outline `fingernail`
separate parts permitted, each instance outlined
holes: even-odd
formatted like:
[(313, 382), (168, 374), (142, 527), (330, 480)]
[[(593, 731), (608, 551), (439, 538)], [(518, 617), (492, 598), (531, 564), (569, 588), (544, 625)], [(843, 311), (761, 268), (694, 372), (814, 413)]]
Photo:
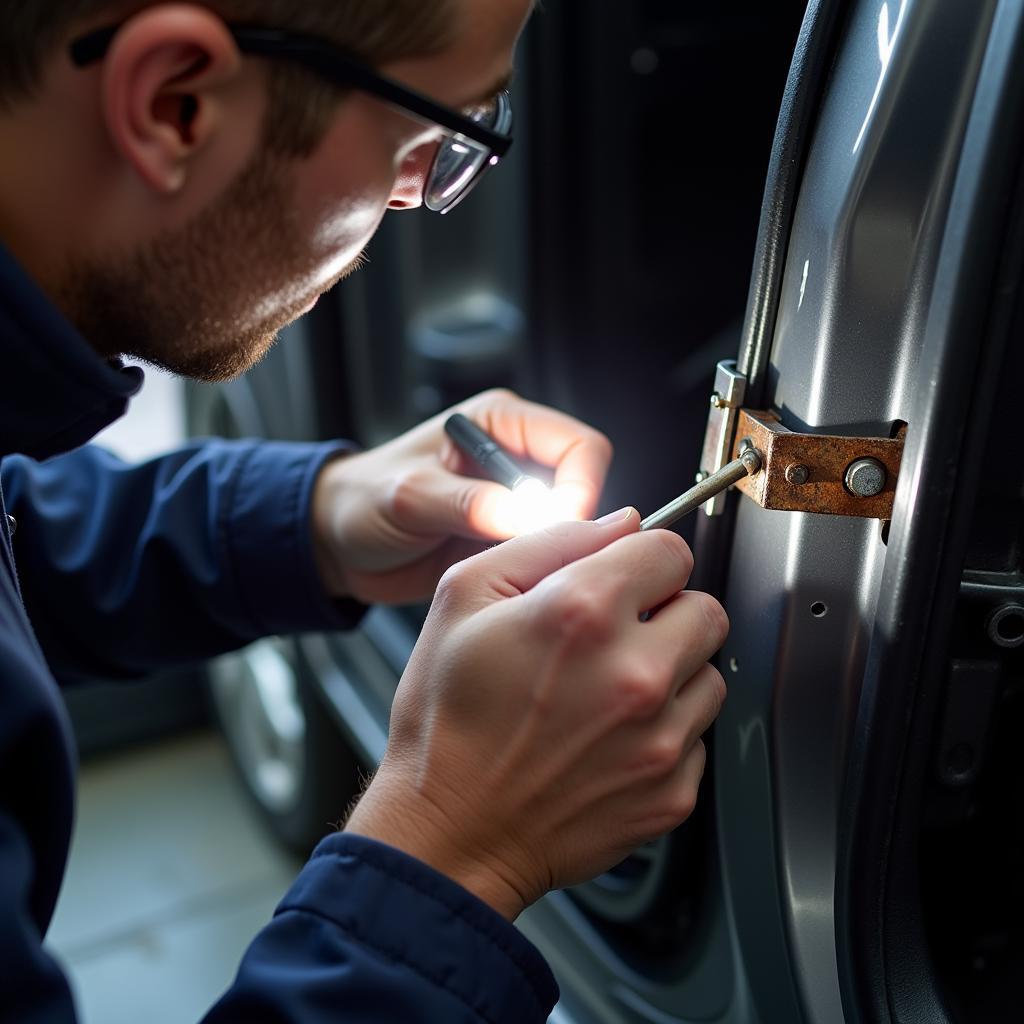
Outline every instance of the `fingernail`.
[(623, 521), (631, 515), (633, 511), (633, 506), (629, 506), (607, 514), (594, 521), (598, 524), (606, 525)]

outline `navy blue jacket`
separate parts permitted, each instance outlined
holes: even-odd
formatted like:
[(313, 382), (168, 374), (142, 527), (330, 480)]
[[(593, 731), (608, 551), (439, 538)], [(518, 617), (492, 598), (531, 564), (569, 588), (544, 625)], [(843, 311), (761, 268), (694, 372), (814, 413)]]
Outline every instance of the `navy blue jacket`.
[[(250, 442), (197, 444), (139, 466), (128, 466), (109, 454), (82, 444), (123, 412), (143, 381), (139, 369), (102, 362), (7, 254), (0, 248), (0, 851), (0, 1020), (28, 1024), (75, 1021), (72, 998), (62, 970), (42, 944), (61, 885), (72, 827), (76, 755), (58, 684), (84, 677), (126, 678), (222, 652), (269, 634), (341, 628), (352, 623), (351, 612), (326, 598), (317, 579), (308, 529), (311, 488), (318, 470), (340, 446)], [(250, 945), (233, 984), (205, 1019), (211, 1024), (270, 1022), (408, 1024), (416, 1022), (526, 1024), (545, 1020), (558, 995), (552, 976), (538, 953), (512, 925), (453, 882), (398, 851), (360, 837), (338, 834), (324, 838), (269, 922)], [(12, 540), (8, 515), (18, 524)]]

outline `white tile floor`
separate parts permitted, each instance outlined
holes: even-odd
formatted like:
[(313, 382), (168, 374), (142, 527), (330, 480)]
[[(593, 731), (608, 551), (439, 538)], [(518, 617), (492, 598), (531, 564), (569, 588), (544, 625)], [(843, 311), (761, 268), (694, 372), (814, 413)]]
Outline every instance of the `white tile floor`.
[(87, 762), (80, 776), (78, 817), (68, 872), (48, 941), (70, 974), (83, 1024), (178, 1024), (197, 1021), (231, 981), (244, 948), (269, 916), (301, 866), (273, 844), (246, 802), (219, 736), (203, 732)]

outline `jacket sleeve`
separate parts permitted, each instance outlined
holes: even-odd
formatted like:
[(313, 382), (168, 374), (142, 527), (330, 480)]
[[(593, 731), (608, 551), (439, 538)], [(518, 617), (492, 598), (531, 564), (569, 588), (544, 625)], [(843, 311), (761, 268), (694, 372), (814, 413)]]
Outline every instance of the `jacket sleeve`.
[(341, 833), (323, 840), (268, 924), (248, 948), (233, 985), (206, 1017), (204, 1024), (239, 1024), (256, 1020), (270, 1024), (542, 1024), (559, 997), (555, 980), (539, 953), (514, 926), (451, 880), (401, 852), (365, 838)]
[(313, 483), (324, 462), (347, 449), (345, 445), (213, 440), (194, 444), (140, 465), (130, 465), (95, 445), (39, 463), (18, 455), (3, 459), (2, 482), (8, 511), (18, 520), (14, 546), (24, 603), (53, 672), (63, 682), (84, 678), (130, 678), (157, 669), (201, 660), (267, 635), (346, 628), (356, 624), (363, 608), (354, 602), (332, 602), (323, 591), (314, 562), (309, 525)]

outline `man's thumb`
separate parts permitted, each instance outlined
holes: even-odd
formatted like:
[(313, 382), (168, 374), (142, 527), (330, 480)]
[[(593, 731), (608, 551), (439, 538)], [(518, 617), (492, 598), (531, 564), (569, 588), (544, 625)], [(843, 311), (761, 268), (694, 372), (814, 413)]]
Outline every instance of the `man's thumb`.
[(627, 507), (595, 521), (563, 522), (507, 541), (472, 558), (474, 574), (498, 596), (510, 596), (530, 590), (543, 579), (567, 565), (600, 550), (621, 537), (637, 532), (641, 520), (635, 508)]

